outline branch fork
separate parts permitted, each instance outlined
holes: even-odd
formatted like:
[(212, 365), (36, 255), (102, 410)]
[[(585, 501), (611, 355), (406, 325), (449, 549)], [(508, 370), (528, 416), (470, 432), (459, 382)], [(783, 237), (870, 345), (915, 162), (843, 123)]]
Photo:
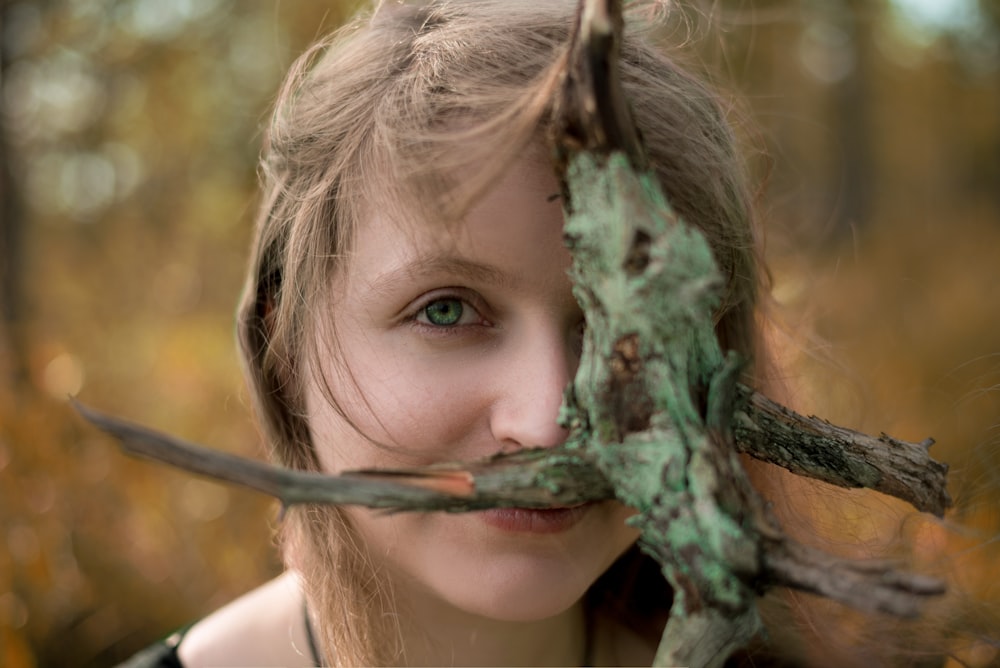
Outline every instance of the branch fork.
[(571, 430), (568, 443), (556, 448), (523, 450), (477, 462), (444, 464), (418, 469), (351, 471), (336, 475), (287, 470), (199, 446), (74, 404), (84, 418), (117, 438), (128, 453), (257, 490), (277, 498), (284, 507), (300, 504), (355, 504), (392, 511), (464, 512), (494, 507), (561, 507), (615, 497), (640, 511), (631, 520), (641, 531), (640, 545), (659, 562), (674, 591), (674, 604), (656, 656), (656, 665), (719, 666), (761, 630), (755, 600), (766, 588), (785, 586), (819, 594), (866, 611), (914, 617), (926, 599), (942, 594), (945, 586), (934, 578), (896, 571), (888, 564), (841, 559), (798, 543), (786, 536), (746, 477), (737, 456), (741, 452), (807, 477), (844, 487), (865, 487), (905, 500), (919, 510), (941, 516), (951, 503), (945, 487), (947, 467), (929, 457), (929, 444), (870, 436), (795, 413), (737, 382), (741, 361), (720, 350), (711, 319), (721, 281), (706, 239), (676, 216), (647, 167), (645, 152), (618, 80), (618, 48), (623, 30), (619, 0), (582, 0), (578, 27), (571, 44), (557, 109), (556, 169), (564, 184), (567, 244), (573, 255), (574, 293), (588, 317), (582, 359), (559, 418)]

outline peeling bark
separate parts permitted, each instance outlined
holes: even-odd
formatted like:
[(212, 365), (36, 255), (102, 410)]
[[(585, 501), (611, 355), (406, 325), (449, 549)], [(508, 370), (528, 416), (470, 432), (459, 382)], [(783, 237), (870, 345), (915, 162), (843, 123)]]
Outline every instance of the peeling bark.
[(500, 455), (481, 462), (444, 464), (417, 470), (359, 471), (333, 476), (284, 470), (206, 449), (76, 406), (86, 418), (117, 437), (128, 452), (272, 494), (286, 506), (298, 503), (359, 504), (383, 509), (460, 512), (498, 506), (558, 506), (615, 497), (639, 511), (630, 521), (641, 530), (640, 546), (657, 560), (675, 592), (671, 612), (656, 658), (656, 665), (719, 666), (761, 629), (755, 601), (770, 586), (787, 586), (823, 595), (864, 610), (914, 616), (926, 598), (944, 592), (938, 579), (894, 571), (889, 564), (844, 560), (789, 540), (750, 483), (738, 459), (739, 452), (786, 467), (793, 472), (845, 487), (866, 487), (907, 500), (919, 509), (941, 515), (950, 503), (944, 486), (947, 467), (928, 457), (929, 442), (918, 444), (869, 436), (796, 414), (738, 383), (742, 360), (719, 349), (712, 320), (723, 284), (705, 237), (676, 216), (646, 164), (645, 153), (618, 82), (617, 47), (621, 32), (621, 10), (617, 0), (583, 0), (557, 111), (557, 166), (566, 194), (566, 240), (573, 257), (574, 293), (588, 317), (582, 359), (559, 416), (571, 435), (565, 446)]

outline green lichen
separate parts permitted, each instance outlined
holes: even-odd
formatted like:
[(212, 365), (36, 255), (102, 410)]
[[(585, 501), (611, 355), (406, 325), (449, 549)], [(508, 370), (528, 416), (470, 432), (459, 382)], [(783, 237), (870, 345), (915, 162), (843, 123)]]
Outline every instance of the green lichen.
[[(749, 486), (727, 439), (739, 362), (720, 351), (712, 319), (720, 300), (722, 281), (709, 246), (699, 231), (684, 224), (673, 212), (653, 174), (637, 173), (621, 153), (599, 158), (583, 152), (572, 159), (566, 177), (570, 195), (565, 234), (574, 259), (572, 271), (576, 296), (589, 319), (581, 363), (561, 416), (573, 430), (572, 442), (600, 469), (622, 501), (640, 511), (629, 522), (641, 530), (640, 545), (660, 562), (665, 576), (674, 588), (675, 600), (657, 661), (708, 665), (722, 660), (759, 628), (751, 583), (760, 569), (759, 546), (742, 501)], [(708, 655), (691, 646), (707, 639)], [(743, 629), (735, 638), (730, 627)]]

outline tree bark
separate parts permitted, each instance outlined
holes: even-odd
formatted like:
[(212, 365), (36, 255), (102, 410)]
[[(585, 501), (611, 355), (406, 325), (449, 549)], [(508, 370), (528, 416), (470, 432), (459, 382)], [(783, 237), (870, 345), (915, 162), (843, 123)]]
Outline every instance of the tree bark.
[(656, 665), (719, 666), (761, 629), (755, 600), (768, 587), (789, 586), (817, 593), (862, 609), (914, 616), (924, 599), (944, 591), (939, 580), (894, 571), (885, 564), (843, 560), (789, 540), (749, 482), (737, 456), (740, 450), (798, 473), (848, 487), (868, 487), (906, 499), (921, 509), (941, 514), (949, 503), (944, 484), (946, 467), (929, 458), (926, 446), (883, 437), (876, 439), (789, 411), (737, 383), (742, 365), (737, 355), (720, 350), (712, 317), (720, 298), (721, 279), (705, 237), (676, 216), (646, 164), (645, 153), (618, 81), (617, 50), (623, 24), (618, 0), (583, 0), (578, 29), (570, 46), (557, 117), (557, 168), (565, 193), (567, 244), (573, 256), (574, 293), (587, 317), (582, 359), (559, 416), (571, 433), (564, 447), (525, 451), (480, 462), (444, 464), (419, 470), (349, 472), (338, 476), (286, 471), (209, 451), (79, 407), (85, 417), (117, 436), (129, 451), (265, 491), (284, 503), (355, 503), (394, 510), (465, 511), (494, 506), (564, 505), (614, 496), (639, 512), (629, 520), (641, 530), (640, 546), (658, 560), (675, 596), (656, 658)]

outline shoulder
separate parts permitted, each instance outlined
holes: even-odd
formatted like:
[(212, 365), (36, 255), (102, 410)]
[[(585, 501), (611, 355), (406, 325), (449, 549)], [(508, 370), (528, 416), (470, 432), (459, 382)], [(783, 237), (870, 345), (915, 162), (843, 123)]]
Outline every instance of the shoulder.
[(198, 668), (203, 666), (307, 666), (313, 663), (304, 620), (304, 604), (297, 576), (290, 571), (233, 601), (195, 624), (188, 630), (178, 648), (177, 655), (184, 668)]

